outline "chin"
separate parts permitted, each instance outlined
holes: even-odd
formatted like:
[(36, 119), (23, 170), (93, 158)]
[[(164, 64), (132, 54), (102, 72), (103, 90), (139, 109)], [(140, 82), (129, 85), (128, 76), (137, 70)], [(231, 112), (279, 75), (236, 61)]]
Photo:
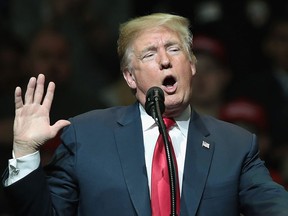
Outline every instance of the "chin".
[(165, 99), (165, 106), (173, 108), (181, 107), (185, 106), (189, 103), (188, 100), (187, 100), (183, 97), (177, 97), (177, 95), (172, 95), (170, 96), (166, 96)]
[(175, 117), (179, 115), (184, 111), (188, 104), (189, 103), (177, 102), (179, 103), (174, 102), (176, 103), (169, 103), (165, 104), (165, 113), (164, 113), (165, 115)]

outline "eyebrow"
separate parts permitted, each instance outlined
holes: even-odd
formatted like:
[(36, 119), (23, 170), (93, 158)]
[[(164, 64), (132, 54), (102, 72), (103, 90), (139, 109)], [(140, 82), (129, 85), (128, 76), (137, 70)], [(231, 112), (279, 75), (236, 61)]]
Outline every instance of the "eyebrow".
[(152, 51), (157, 50), (157, 47), (155, 45), (151, 45), (143, 49), (140, 53), (141, 55), (147, 52), (148, 51)]
[(165, 48), (176, 45), (179, 45), (180, 46), (179, 42), (173, 41), (168, 41), (165, 45), (164, 44)]

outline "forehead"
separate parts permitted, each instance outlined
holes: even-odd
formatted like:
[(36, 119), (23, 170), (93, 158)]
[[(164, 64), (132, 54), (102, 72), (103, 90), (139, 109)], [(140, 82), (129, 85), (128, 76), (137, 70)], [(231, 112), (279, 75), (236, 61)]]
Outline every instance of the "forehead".
[(174, 31), (170, 29), (163, 27), (154, 27), (156, 28), (147, 29), (140, 32), (132, 44), (134, 50), (138, 51), (150, 46), (159, 46), (164, 45), (168, 43), (180, 43), (180, 39), (178, 34)]

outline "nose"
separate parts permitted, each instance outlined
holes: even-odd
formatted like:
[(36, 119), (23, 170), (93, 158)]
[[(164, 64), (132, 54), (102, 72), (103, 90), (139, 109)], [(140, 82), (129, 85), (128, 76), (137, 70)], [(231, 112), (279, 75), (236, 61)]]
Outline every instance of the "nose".
[(171, 61), (169, 55), (165, 52), (167, 51), (164, 51), (160, 53), (159, 56), (159, 60), (160, 64), (159, 62), (160, 68), (161, 70), (166, 69), (168, 69), (172, 67)]

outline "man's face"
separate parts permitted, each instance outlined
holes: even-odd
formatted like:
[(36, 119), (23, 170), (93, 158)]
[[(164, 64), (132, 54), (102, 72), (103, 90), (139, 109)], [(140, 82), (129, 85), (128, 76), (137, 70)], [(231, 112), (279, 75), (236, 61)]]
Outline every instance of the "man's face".
[(195, 73), (195, 65), (190, 61), (186, 52), (185, 52), (178, 35), (174, 32), (166, 28), (163, 27), (159, 28), (155, 28), (146, 30), (140, 34), (132, 44), (133, 51), (132, 64), (133, 71), (125, 71), (124, 76), (128, 84), (131, 88), (136, 90), (136, 97), (144, 107), (146, 100), (146, 93), (148, 89), (154, 86), (158, 86), (164, 91), (165, 97), (165, 105), (166, 109), (164, 115), (173, 116), (178, 115), (188, 106), (191, 95), (192, 80)]
[(33, 76), (36, 76), (32, 73), (40, 74), (41, 73), (45, 75), (48, 81), (54, 81), (59, 84), (65, 83), (68, 79), (71, 72), (69, 54), (69, 49), (68, 44), (62, 36), (58, 34), (51, 32), (47, 32), (43, 31), (35, 40), (31, 46), (30, 55), (30, 65), (32, 68), (30, 69)]
[(230, 75), (228, 71), (225, 66), (216, 61), (215, 58), (207, 54), (199, 53), (197, 56), (197, 63), (196, 67), (197, 71), (197, 75), (196, 75), (193, 83), (193, 87), (192, 104), (203, 106), (214, 104), (222, 100), (223, 92), (230, 80)]

